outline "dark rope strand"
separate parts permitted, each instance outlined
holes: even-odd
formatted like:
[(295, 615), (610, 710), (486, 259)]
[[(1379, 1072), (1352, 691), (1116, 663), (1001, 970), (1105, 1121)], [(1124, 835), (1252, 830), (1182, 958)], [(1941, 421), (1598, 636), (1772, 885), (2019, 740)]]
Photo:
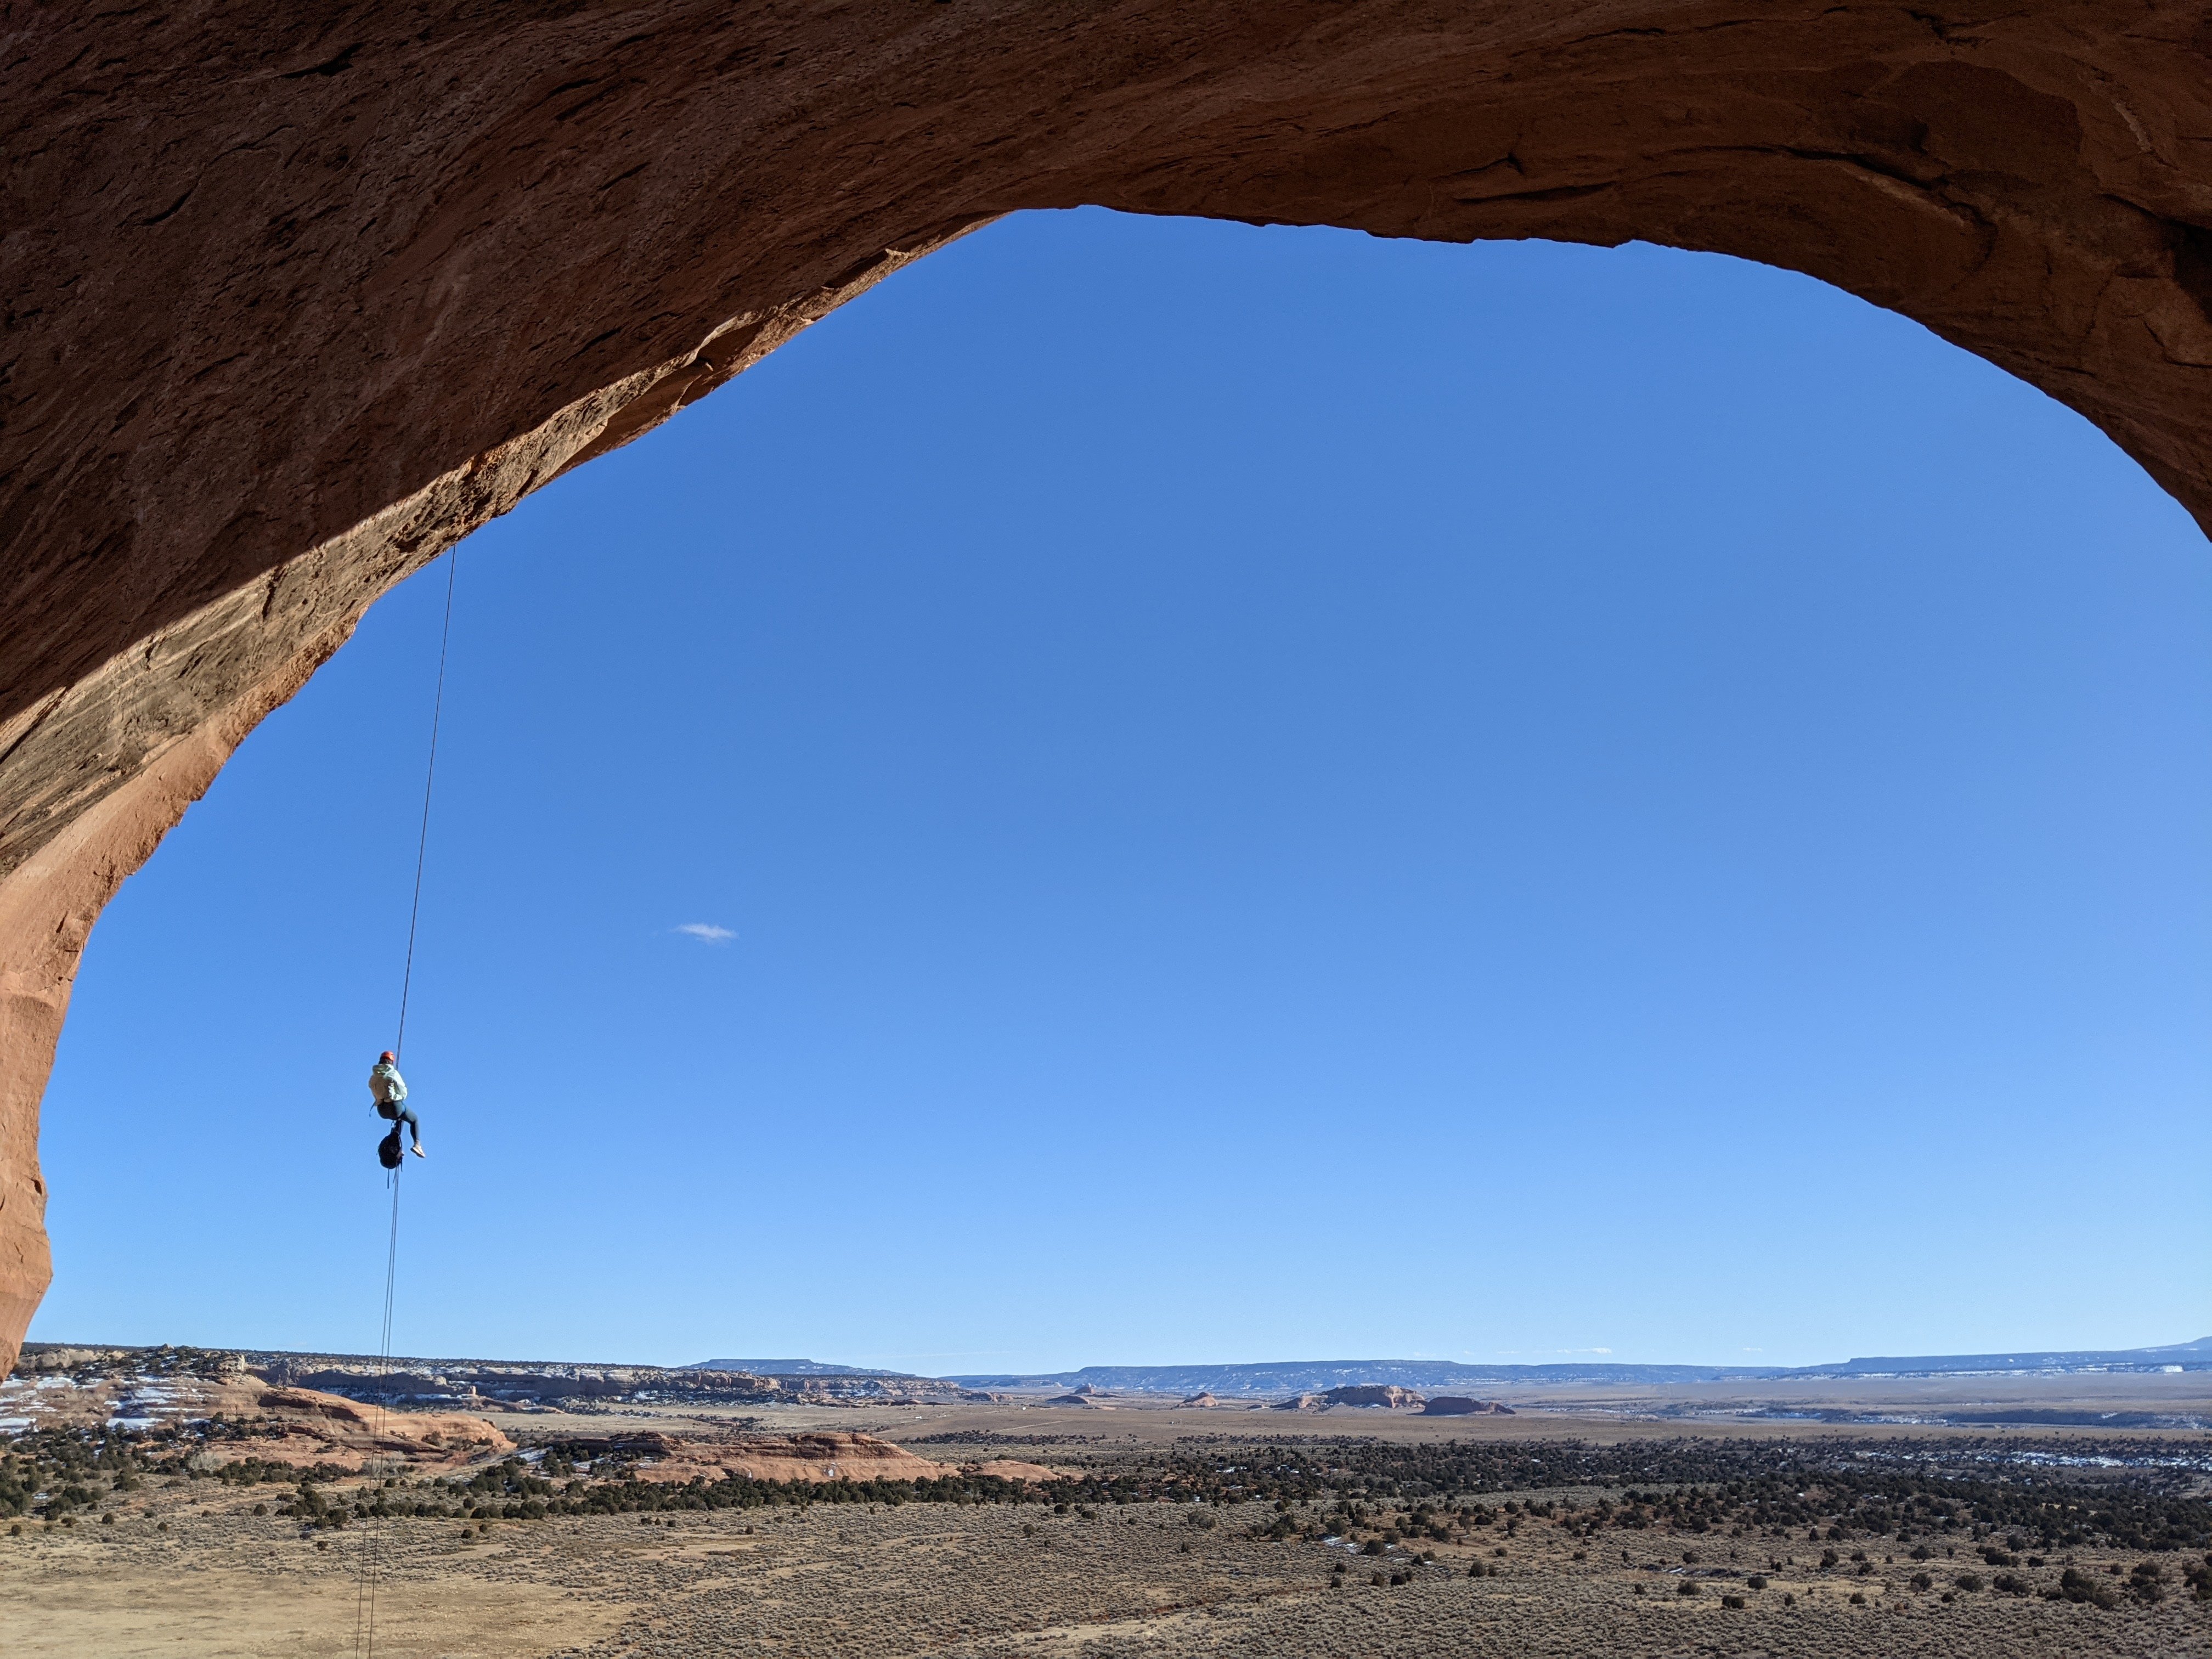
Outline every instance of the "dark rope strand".
[[(374, 1605), (380, 1566), (381, 1516), (370, 1515), (360, 1558), (362, 1564), (357, 1582), (355, 1651), (362, 1659), (373, 1659)], [(399, 1214), (399, 1170), (394, 1170), (390, 1179), (392, 1200), (380, 1343), (376, 1438), (382, 1438), (391, 1401), (389, 1377), (396, 1278), (396, 1255)], [(364, 1460), (365, 1469), (374, 1467), (374, 1459)]]
[(398, 1030), (394, 1046), (395, 1060), (404, 1058), (404, 1042), (427, 847), (427, 840), (434, 785), (454, 591), (458, 569), (458, 549), (449, 556), (448, 586), (446, 597), (422, 811), (418, 841), (418, 859), (414, 881)]
[[(383, 1316), (379, 1376), (379, 1402), (376, 1434), (380, 1440), (385, 1433), (391, 1401), (390, 1373), (396, 1286), (396, 1261), (398, 1231), (401, 1170), (394, 1170), (392, 1177), (392, 1206), (387, 1255), (387, 1272)], [(362, 1648), (364, 1659), (373, 1659), (376, 1596), (380, 1576), (380, 1549), (384, 1517), (372, 1514), (369, 1522), (367, 1623), (366, 1639)]]

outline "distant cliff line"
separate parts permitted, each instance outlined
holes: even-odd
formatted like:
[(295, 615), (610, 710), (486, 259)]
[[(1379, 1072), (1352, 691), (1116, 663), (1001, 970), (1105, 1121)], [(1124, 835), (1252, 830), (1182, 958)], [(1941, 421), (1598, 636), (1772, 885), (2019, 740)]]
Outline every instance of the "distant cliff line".
[[(1606, 1384), (1639, 1386), (1943, 1376), (2015, 1376), (2212, 1370), (2212, 1337), (2167, 1346), (2112, 1351), (2021, 1351), (2012, 1353), (1863, 1358), (1808, 1367), (1661, 1365), (1595, 1361), (1541, 1364), (1472, 1364), (1436, 1360), (1326, 1360), (1173, 1365), (1095, 1365), (1055, 1373), (994, 1373), (935, 1377), (813, 1360), (714, 1360), (668, 1367), (611, 1362), (397, 1358), (388, 1363), (395, 1382), (412, 1382), (423, 1395), (546, 1401), (588, 1395), (717, 1396), (757, 1401), (830, 1398), (850, 1401), (969, 1395), (986, 1390), (1127, 1393), (1272, 1401), (1350, 1388), (1394, 1387), (1415, 1390)], [(226, 1364), (350, 1394), (366, 1374), (386, 1370), (377, 1356), (40, 1342), (25, 1344), (18, 1372), (65, 1371), (82, 1365), (199, 1369)]]
[(2002, 1354), (1858, 1358), (1834, 1364), (1800, 1367), (1658, 1365), (1588, 1361), (1547, 1364), (1474, 1364), (1429, 1360), (1347, 1360), (1153, 1366), (1099, 1365), (1050, 1374), (998, 1373), (957, 1376), (943, 1380), (975, 1389), (1072, 1389), (1251, 1397), (1324, 1392), (1341, 1387), (1389, 1385), (1420, 1390), (1456, 1386), (1554, 1386), (1579, 1383), (1653, 1385), (1892, 1376), (2054, 1374), (2212, 1370), (2212, 1338), (2169, 1346), (2118, 1351), (2027, 1351)]

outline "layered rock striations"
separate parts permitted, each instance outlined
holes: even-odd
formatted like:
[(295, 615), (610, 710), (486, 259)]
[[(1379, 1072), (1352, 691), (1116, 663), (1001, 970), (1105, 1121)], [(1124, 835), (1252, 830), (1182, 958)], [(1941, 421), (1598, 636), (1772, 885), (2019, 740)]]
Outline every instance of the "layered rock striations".
[(1085, 204), (1447, 240), (1541, 236), (1609, 245), (1636, 237), (1802, 270), (1905, 313), (2066, 401), (2106, 431), (2203, 520), (2212, 509), (2212, 25), (2196, 4), (2031, 0), (2003, 7), (1589, 0), (1125, 1), (1078, 5), (728, 8), (696, 0), (459, 8), (188, 3), (154, 11), (30, 7), (10, 14), (0, 74), (0, 1359), (9, 1356), (47, 1279), (36, 1113), (79, 952), (100, 909), (255, 724), (335, 650), (375, 597), (540, 483), (650, 428), (902, 263), (998, 213)]

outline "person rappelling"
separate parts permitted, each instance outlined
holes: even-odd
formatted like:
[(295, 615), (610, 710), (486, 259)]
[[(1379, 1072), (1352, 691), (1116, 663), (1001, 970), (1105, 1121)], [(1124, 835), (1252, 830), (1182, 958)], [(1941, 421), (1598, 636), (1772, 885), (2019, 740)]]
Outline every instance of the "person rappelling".
[(386, 1167), (396, 1167), (401, 1127), (407, 1129), (414, 1154), (421, 1158), (428, 1157), (420, 1139), (417, 1114), (405, 1105), (409, 1089), (398, 1069), (393, 1051), (382, 1051), (369, 1076), (368, 1084), (377, 1114), (394, 1125), (384, 1146), (389, 1148)]

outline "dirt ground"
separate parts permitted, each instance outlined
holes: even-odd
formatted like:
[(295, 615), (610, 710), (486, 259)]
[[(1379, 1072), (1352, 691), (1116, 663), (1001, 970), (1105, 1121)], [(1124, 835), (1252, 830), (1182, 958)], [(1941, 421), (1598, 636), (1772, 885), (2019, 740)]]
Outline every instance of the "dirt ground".
[[(1820, 1567), (1818, 1547), (1758, 1538), (1698, 1540), (1699, 1565), (1684, 1567), (1680, 1540), (1660, 1529), (1582, 1543), (1537, 1524), (1510, 1539), (1433, 1547), (1434, 1559), (1354, 1557), (1345, 1546), (1245, 1536), (1275, 1514), (1266, 1505), (1194, 1506), (1142, 1503), (1054, 1515), (1046, 1505), (918, 1504), (580, 1516), (483, 1523), (422, 1517), (381, 1522), (374, 1650), (398, 1659), (690, 1659), (742, 1654), (850, 1659), (945, 1654), (983, 1659), (1120, 1659), (1127, 1655), (1297, 1659), (1717, 1655), (1864, 1659), (2200, 1659), (2212, 1650), (2212, 1607), (2180, 1595), (2108, 1609), (1983, 1590), (1941, 1600), (1967, 1562), (1937, 1561), (1933, 1590), (1911, 1589), (1915, 1564), (1876, 1553), (1869, 1574)], [(319, 1534), (268, 1513), (273, 1489), (152, 1481), (112, 1506), (112, 1524), (0, 1526), (0, 1650), (11, 1659), (355, 1654), (361, 1568), (372, 1534), (359, 1527)], [(1554, 1437), (1571, 1425), (1537, 1415), (1453, 1421), (1340, 1411), (1323, 1417), (1160, 1407), (1030, 1409), (1006, 1407), (777, 1413), (761, 1430), (869, 1429), (933, 1456), (1000, 1455), (1090, 1468), (1289, 1433), (1409, 1438)], [(585, 1426), (605, 1433), (610, 1419), (529, 1413), (498, 1419), (519, 1438)], [(1584, 1437), (1685, 1433), (1685, 1422), (1591, 1424), (1571, 1425)], [(2136, 1558), (2082, 1548), (2067, 1559), (2091, 1572)], [(2172, 1436), (2177, 1450), (2206, 1452), (2207, 1436)], [(710, 1427), (711, 1413), (650, 1424)]]
[[(1212, 1528), (1194, 1529), (1180, 1505), (1102, 1506), (1092, 1518), (1002, 1506), (915, 1505), (685, 1516), (669, 1524), (629, 1516), (492, 1524), (489, 1542), (464, 1541), (454, 1522), (386, 1522), (374, 1622), (376, 1650), (398, 1659), (692, 1659), (757, 1652), (800, 1659), (934, 1654), (1104, 1659), (1134, 1654), (1308, 1659), (1340, 1656), (1735, 1655), (2191, 1659), (2212, 1650), (2212, 1609), (2184, 1600), (2109, 1610), (1983, 1593), (1944, 1602), (1905, 1590), (1906, 1571), (1887, 1565), (1874, 1580), (1818, 1571), (1804, 1549), (1739, 1612), (1719, 1601), (1741, 1578), (1707, 1578), (1695, 1598), (1674, 1593), (1684, 1576), (1664, 1540), (1577, 1561), (1566, 1544), (1523, 1534), (1500, 1559), (1491, 1547), (1437, 1550), (1434, 1565), (1352, 1557), (1340, 1547), (1253, 1541), (1239, 1534), (1267, 1511), (1222, 1510)], [(202, 1515), (156, 1501), (131, 1522), (0, 1540), (0, 1644), (11, 1656), (318, 1656), (355, 1653), (363, 1532), (314, 1544), (234, 1498)], [(1705, 1553), (1721, 1574), (1764, 1566), (1767, 1546), (1755, 1545)], [(1403, 1586), (1368, 1582), (1384, 1565), (1412, 1575)], [(1480, 1555), (1498, 1576), (1468, 1579), (1464, 1565)]]
[[(0, 1528), (0, 1651), (15, 1659), (118, 1659), (127, 1656), (252, 1656), (252, 1659), (355, 1655), (356, 1626), (368, 1620), (360, 1571), (369, 1534), (359, 1530), (317, 1541), (288, 1520), (252, 1515), (256, 1496), (161, 1491), (118, 1510), (114, 1526), (84, 1521), (72, 1528), (28, 1527), (21, 1537)], [(463, 1544), (456, 1525), (386, 1526), (374, 1618), (377, 1650), (398, 1656), (539, 1656), (619, 1630), (623, 1615), (613, 1604), (574, 1595), (558, 1577), (570, 1553), (600, 1567), (627, 1559), (620, 1546), (518, 1526), (487, 1545)]]

